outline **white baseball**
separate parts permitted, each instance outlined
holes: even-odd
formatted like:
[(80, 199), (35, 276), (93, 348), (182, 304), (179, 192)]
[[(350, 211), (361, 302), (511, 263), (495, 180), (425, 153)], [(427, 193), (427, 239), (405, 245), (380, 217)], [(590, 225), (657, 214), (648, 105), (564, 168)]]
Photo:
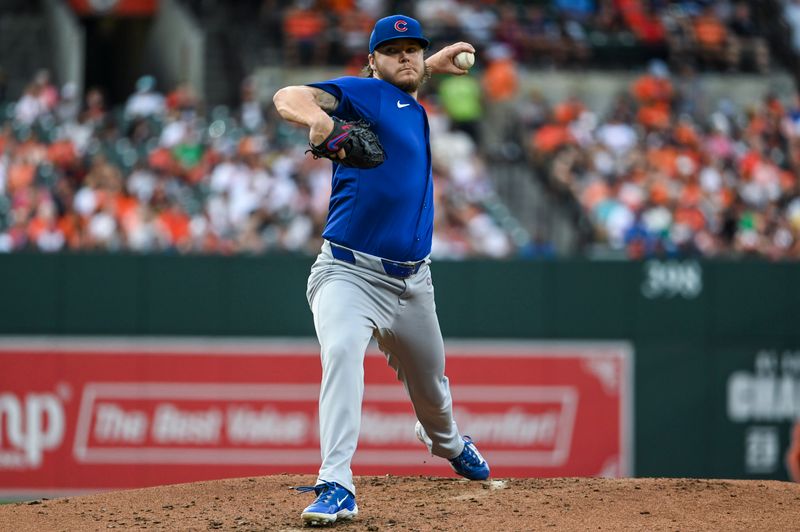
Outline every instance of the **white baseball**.
[(475, 54), (468, 52), (461, 52), (455, 56), (454, 61), (455, 66), (462, 70), (467, 70), (471, 68), (474, 64), (475, 60)]

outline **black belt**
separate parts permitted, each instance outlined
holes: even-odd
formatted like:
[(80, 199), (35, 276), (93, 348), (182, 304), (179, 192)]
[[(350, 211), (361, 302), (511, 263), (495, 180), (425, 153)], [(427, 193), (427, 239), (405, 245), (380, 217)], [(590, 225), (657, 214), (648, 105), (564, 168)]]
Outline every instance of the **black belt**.
[[(396, 278), (405, 279), (417, 273), (422, 265), (426, 262), (423, 260), (412, 262), (399, 262), (381, 258), (380, 259), (384, 272), (388, 275)], [(331, 243), (331, 252), (334, 258), (352, 264), (356, 264), (356, 260), (355, 255), (352, 250)]]

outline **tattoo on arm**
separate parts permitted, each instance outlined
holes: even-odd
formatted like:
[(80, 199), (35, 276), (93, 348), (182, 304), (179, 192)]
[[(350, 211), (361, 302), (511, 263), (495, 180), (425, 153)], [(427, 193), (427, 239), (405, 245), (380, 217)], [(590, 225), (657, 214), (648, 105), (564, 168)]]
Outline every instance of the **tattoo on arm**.
[(320, 89), (314, 88), (314, 101), (320, 108), (329, 113), (333, 111), (337, 108), (339, 103), (337, 98), (325, 91)]

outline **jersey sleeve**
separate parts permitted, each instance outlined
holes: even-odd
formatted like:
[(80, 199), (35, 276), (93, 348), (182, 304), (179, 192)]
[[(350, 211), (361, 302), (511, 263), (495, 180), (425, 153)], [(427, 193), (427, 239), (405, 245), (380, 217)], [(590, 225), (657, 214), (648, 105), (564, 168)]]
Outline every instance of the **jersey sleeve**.
[(365, 119), (372, 123), (378, 122), (380, 107), (380, 88), (376, 80), (370, 78), (342, 77), (326, 81), (308, 84), (308, 86), (324, 90), (338, 99), (339, 105), (331, 115), (344, 120), (354, 120)]

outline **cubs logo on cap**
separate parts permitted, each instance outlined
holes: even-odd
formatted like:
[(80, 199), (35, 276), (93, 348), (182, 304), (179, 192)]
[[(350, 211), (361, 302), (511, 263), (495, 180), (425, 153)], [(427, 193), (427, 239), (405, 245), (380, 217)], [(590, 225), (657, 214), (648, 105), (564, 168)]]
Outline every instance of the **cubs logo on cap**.
[(395, 15), (383, 18), (377, 21), (370, 37), (369, 48), (369, 53), (373, 53), (375, 49), (385, 42), (395, 39), (404, 38), (413, 39), (419, 41), (425, 49), (429, 44), (429, 40), (424, 37), (419, 22), (413, 18), (403, 15)]

